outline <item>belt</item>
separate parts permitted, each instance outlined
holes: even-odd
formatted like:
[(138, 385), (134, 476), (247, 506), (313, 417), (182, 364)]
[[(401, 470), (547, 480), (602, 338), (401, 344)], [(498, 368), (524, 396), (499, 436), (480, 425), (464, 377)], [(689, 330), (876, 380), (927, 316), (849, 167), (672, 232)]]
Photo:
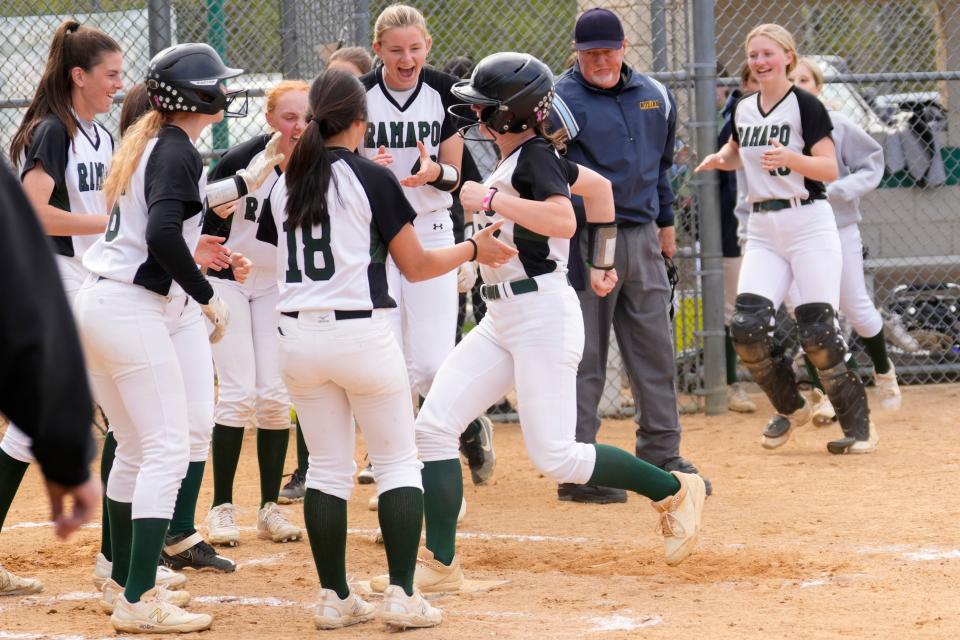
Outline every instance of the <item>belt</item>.
[[(536, 280), (532, 278), (502, 283), (483, 285), (480, 288), (480, 294), (483, 299), (488, 301), (530, 293), (538, 290), (538, 285)], [(509, 289), (509, 294), (506, 290)]]
[(752, 208), (753, 213), (777, 211), (798, 206), (803, 206), (813, 204), (816, 200), (812, 198), (803, 199), (794, 198), (790, 199), (772, 199), (753, 203)]
[[(336, 310), (333, 312), (336, 320), (344, 320), (355, 319), (372, 318), (372, 310)], [(289, 312), (285, 311), (280, 314), (297, 319), (299, 316), (300, 311), (295, 311)]]

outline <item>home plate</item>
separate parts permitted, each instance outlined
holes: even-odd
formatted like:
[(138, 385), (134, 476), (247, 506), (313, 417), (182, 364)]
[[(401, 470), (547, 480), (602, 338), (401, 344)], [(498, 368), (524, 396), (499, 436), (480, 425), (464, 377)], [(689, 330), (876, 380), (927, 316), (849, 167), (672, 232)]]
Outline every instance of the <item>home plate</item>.
[[(460, 589), (452, 591), (442, 591), (425, 594), (428, 598), (434, 596), (468, 593), (480, 593), (492, 590), (508, 584), (511, 580), (490, 580), (464, 579)], [(366, 595), (378, 595), (383, 592), (375, 592), (372, 588), (369, 580), (365, 580), (354, 583), (359, 593)]]

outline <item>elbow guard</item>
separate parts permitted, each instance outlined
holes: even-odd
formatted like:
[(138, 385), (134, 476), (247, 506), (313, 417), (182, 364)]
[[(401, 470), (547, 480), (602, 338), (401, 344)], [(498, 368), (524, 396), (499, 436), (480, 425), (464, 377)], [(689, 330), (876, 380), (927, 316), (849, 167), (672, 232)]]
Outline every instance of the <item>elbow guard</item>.
[(207, 207), (213, 208), (240, 198), (248, 193), (247, 185), (244, 179), (240, 175), (236, 175), (206, 184), (206, 189)]
[(617, 233), (617, 223), (588, 223), (588, 244), (589, 256), (587, 262), (593, 268), (607, 270), (613, 269), (615, 256)]
[(428, 184), (440, 190), (449, 192), (454, 190), (458, 185), (460, 177), (459, 171), (455, 166), (438, 162), (441, 170), (439, 177)]

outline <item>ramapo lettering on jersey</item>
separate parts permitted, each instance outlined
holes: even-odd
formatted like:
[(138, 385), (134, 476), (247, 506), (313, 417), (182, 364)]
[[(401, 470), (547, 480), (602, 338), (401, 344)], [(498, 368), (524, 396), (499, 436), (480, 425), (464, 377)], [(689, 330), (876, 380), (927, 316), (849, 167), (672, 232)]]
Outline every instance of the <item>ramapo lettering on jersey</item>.
[[(29, 147), (25, 149), (18, 162), (21, 178), (39, 163), (54, 182), (54, 188), (49, 200), (49, 204), (62, 210), (78, 214), (103, 215), (107, 213), (102, 191), (102, 186), (110, 166), (113, 153), (113, 139), (103, 127), (94, 121), (91, 135), (78, 124), (73, 139), (69, 138), (66, 127), (52, 114), (42, 119), (34, 130)], [(89, 247), (97, 240), (97, 235), (77, 236), (51, 236), (56, 253), (63, 256), (81, 258)]]
[[(417, 86), (407, 95), (389, 90), (384, 82), (382, 68), (377, 68), (360, 78), (367, 90), (367, 129), (359, 151), (363, 156), (370, 158), (376, 155), (380, 146), (385, 146), (393, 156), (394, 162), (389, 168), (398, 179), (409, 176), (420, 161), (416, 142), (422, 142), (432, 158), (438, 158), (440, 144), (456, 133), (456, 129), (446, 109), (457, 101), (449, 91), (457, 78), (429, 68), (422, 69)], [(452, 195), (426, 185), (418, 188), (402, 188), (408, 200), (418, 214), (447, 209), (452, 205)]]
[(742, 97), (733, 108), (733, 140), (738, 143), (748, 186), (748, 201), (755, 202), (776, 199), (818, 199), (826, 197), (823, 182), (811, 180), (785, 167), (774, 170), (763, 170), (760, 165), (763, 153), (771, 148), (774, 140), (784, 147), (809, 156), (814, 145), (831, 133), (832, 125), (827, 111), (819, 99), (800, 89), (792, 87), (780, 101), (768, 112), (763, 112), (758, 91)]

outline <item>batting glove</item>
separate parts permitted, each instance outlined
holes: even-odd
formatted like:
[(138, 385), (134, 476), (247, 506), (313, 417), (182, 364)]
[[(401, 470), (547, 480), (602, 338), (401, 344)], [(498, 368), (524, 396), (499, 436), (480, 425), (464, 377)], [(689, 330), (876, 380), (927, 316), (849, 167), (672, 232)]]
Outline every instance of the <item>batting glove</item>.
[(477, 278), (477, 266), (476, 262), (471, 261), (461, 264), (458, 270), (457, 275), (458, 293), (466, 293), (470, 291), (476, 282)]
[(209, 337), (211, 343), (216, 343), (220, 341), (226, 330), (229, 319), (229, 308), (225, 302), (218, 296), (214, 295), (206, 305), (201, 305), (201, 309), (206, 317), (213, 326), (213, 330)]
[(278, 130), (268, 142), (263, 153), (258, 155), (246, 168), (238, 171), (237, 175), (243, 179), (247, 186), (248, 194), (258, 190), (274, 170), (274, 167), (283, 161), (285, 157), (284, 153), (279, 153), (277, 149), (281, 135)]

